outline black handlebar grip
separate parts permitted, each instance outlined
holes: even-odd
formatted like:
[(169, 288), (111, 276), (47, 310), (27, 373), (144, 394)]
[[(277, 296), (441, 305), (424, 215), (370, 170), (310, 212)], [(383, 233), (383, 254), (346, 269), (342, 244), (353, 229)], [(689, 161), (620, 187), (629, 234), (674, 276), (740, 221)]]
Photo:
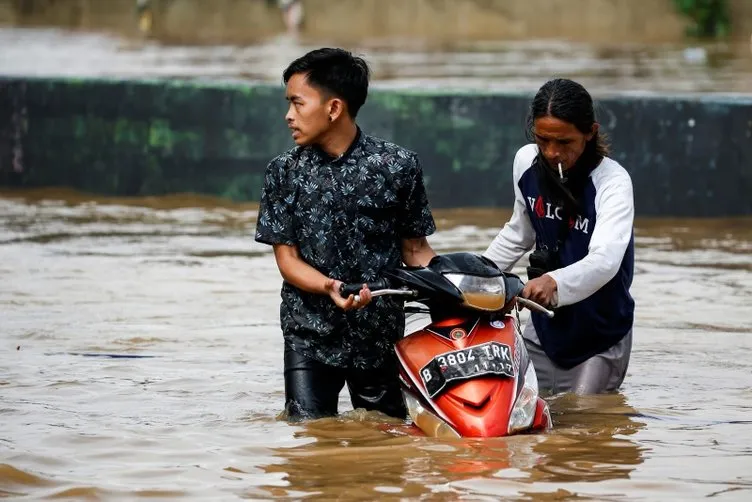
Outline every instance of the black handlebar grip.
[(340, 295), (345, 298), (351, 295), (357, 295), (362, 288), (362, 284), (342, 284), (340, 288)]
[[(351, 295), (357, 295), (362, 288), (363, 284), (361, 283), (355, 283), (351, 284), (342, 284), (340, 291), (340, 295), (345, 298)], [(388, 288), (388, 284), (386, 280), (382, 279), (367, 284), (368, 288), (372, 291)]]

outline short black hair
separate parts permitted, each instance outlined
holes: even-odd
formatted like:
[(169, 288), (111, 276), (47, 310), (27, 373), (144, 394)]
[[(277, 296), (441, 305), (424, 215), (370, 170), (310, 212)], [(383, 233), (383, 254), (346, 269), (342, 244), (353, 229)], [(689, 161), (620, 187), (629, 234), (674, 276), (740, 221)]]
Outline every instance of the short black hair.
[(283, 80), (286, 85), (294, 74), (306, 74), (308, 83), (323, 92), (341, 99), (347, 104), (348, 112), (352, 118), (356, 117), (359, 110), (366, 101), (370, 76), (369, 66), (363, 58), (355, 56), (346, 50), (338, 48), (321, 48), (310, 52), (292, 62), (283, 73)]

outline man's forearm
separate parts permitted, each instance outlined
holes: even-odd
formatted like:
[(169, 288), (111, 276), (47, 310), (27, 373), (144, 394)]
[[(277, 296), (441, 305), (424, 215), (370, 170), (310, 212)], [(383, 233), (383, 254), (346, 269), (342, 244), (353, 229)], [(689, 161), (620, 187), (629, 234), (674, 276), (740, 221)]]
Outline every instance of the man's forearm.
[(296, 247), (284, 245), (274, 245), (274, 252), (276, 261), (281, 274), (284, 280), (299, 289), (310, 293), (326, 295), (329, 294), (324, 285), (329, 278), (301, 259)]

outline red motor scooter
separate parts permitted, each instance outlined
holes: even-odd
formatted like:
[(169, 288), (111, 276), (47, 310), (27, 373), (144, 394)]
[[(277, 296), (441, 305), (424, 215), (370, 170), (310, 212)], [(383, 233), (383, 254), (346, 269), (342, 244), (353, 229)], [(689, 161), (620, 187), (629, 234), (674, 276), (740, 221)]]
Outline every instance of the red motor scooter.
[[(397, 295), (412, 299), (426, 307), (406, 307), (406, 312), (421, 312), (430, 314), (430, 324), (398, 341), (396, 347), (404, 398), (413, 423), (429, 436), (450, 437), (495, 437), (548, 430), (552, 425), (547, 403), (539, 397), (536, 373), (522, 337), (518, 314), (521, 305), (553, 317), (553, 312), (520, 296), (524, 285), (517, 275), (502, 272), (490, 259), (471, 253), (451, 253), (434, 257), (427, 267), (401, 268), (389, 273), (386, 279), (369, 285), (373, 296)], [(342, 287), (342, 295), (356, 294), (362, 286), (353, 284)]]

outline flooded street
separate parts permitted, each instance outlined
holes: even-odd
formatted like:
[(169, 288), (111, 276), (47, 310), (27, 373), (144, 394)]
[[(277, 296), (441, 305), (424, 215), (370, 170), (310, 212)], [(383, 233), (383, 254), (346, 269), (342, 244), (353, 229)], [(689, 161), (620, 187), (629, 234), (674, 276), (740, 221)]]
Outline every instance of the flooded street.
[[(752, 93), (752, 54), (748, 43), (688, 46), (666, 45), (616, 44), (609, 46), (551, 40), (471, 42), (459, 40), (450, 45), (429, 45), (413, 40), (365, 40), (358, 45), (344, 44), (347, 48), (367, 58), (373, 69), (374, 88), (388, 88), (438, 90), (474, 90), (504, 92), (531, 92), (551, 77), (564, 76), (578, 81), (595, 94), (717, 93)], [(186, 79), (213, 82), (280, 84), (282, 72), (289, 62), (315, 47), (340, 44), (332, 40), (298, 40), (283, 36), (253, 45), (188, 46), (164, 45), (154, 41), (129, 40), (103, 34), (44, 29), (0, 28), (0, 71), (4, 76), (31, 77)]]
[[(277, 418), (283, 406), (282, 341), (278, 319), (280, 278), (269, 248), (253, 241), (256, 207), (181, 196), (133, 200), (93, 199), (63, 192), (4, 193), (0, 202), (0, 497), (122, 500), (170, 498), (184, 500), (284, 499), (566, 500), (570, 498), (601, 500), (750, 500), (752, 490), (752, 220), (650, 220), (638, 222), (636, 275), (633, 290), (637, 307), (632, 363), (620, 394), (585, 398), (564, 396), (551, 399), (554, 428), (549, 434), (488, 440), (443, 440), (412, 436), (403, 422), (353, 411), (344, 392), (341, 396), (342, 417), (292, 425)], [(429, 240), (437, 251), (484, 250), (508, 213), (470, 210), (435, 213), (441, 230)]]

